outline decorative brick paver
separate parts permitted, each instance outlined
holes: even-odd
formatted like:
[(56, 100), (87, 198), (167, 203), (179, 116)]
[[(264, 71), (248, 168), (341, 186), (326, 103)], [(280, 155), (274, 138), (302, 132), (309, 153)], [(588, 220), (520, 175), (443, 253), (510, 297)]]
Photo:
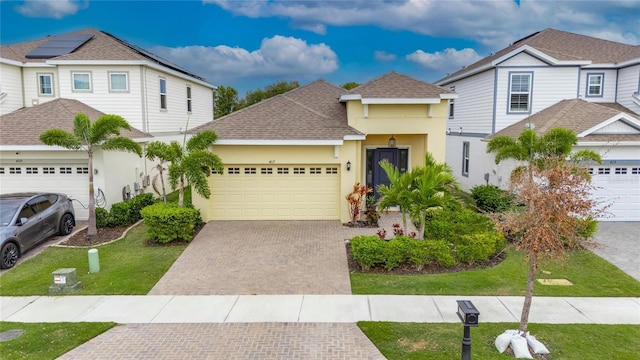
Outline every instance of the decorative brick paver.
[(324, 359), (328, 360), (347, 359), (385, 359), (379, 351), (355, 324), (313, 323), (229, 323), (225, 324), (131, 324), (118, 326), (67, 353), (58, 359), (64, 360), (81, 359), (108, 359), (112, 360), (129, 359), (222, 359), (229, 360), (270, 359)]
[[(214, 221), (207, 223), (171, 268), (148, 294), (153, 295), (235, 295), (258, 294), (351, 294), (345, 247), (345, 240), (359, 234), (375, 234), (378, 228), (352, 228), (344, 226), (339, 221)], [(399, 213), (383, 214), (380, 220), (380, 226), (385, 228), (389, 235), (393, 234), (392, 223), (401, 223)]]

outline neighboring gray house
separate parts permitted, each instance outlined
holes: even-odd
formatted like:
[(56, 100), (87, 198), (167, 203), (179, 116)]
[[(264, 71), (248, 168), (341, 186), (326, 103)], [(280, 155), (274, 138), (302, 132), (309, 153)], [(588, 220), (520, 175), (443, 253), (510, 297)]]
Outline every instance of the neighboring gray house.
[[(465, 190), (486, 183), (506, 188), (513, 163), (508, 162), (495, 165), (493, 154), (486, 154), (487, 137), (509, 127), (508, 135), (520, 134), (526, 122), (535, 122), (538, 131), (555, 127), (570, 127), (578, 132), (579, 139), (578, 148), (589, 148), (601, 154), (605, 164), (594, 168), (593, 182), (600, 188), (594, 197), (610, 202), (612, 217), (603, 220), (624, 221), (640, 221), (640, 120), (640, 46), (628, 45), (552, 29), (546, 29), (520, 40), (501, 50), (434, 83), (459, 93), (459, 98), (450, 102), (449, 119), (447, 123), (447, 161)], [(578, 101), (562, 102), (570, 99), (582, 99)]]

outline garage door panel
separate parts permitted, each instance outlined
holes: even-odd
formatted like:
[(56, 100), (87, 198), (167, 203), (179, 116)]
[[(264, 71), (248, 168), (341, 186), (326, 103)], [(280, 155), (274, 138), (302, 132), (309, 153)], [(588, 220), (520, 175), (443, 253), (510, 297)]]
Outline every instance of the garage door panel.
[[(209, 177), (212, 190), (211, 212), (214, 219), (259, 219), (263, 220), (288, 219), (339, 219), (339, 180), (338, 167), (330, 165), (323, 166), (297, 165), (283, 165), (275, 167), (268, 167), (257, 165), (230, 165), (225, 168), (225, 175)], [(228, 204), (232, 198), (235, 204)], [(326, 174), (324, 168), (330, 169)]]
[(5, 193), (42, 191), (63, 193), (76, 200), (73, 203), (76, 216), (77, 219), (86, 220), (88, 217), (88, 206), (89, 200), (88, 189), (88, 169), (87, 165), (81, 164), (72, 164), (66, 165), (40, 163), (16, 166), (8, 166), (4, 165), (0, 166), (0, 192)]
[(610, 216), (599, 220), (608, 221), (640, 221), (640, 165), (619, 166), (602, 166), (591, 168), (592, 178), (592, 184), (596, 189), (592, 197), (595, 200), (601, 202), (605, 205), (609, 205), (607, 211)]

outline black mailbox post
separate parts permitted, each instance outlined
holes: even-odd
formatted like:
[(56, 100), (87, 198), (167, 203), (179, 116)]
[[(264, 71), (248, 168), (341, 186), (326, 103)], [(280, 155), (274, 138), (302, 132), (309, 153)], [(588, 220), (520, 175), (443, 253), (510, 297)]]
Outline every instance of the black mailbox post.
[(471, 301), (467, 300), (457, 300), (458, 307), (457, 314), (461, 321), (464, 325), (464, 334), (462, 340), (462, 360), (471, 360), (471, 346), (470, 327), (477, 327), (479, 324), (479, 317), (480, 313), (476, 308)]

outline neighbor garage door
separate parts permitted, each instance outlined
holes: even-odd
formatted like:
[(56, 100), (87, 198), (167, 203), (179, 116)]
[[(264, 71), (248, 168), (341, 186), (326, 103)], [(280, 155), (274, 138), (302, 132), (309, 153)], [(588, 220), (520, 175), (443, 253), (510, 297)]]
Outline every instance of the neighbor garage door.
[(640, 221), (640, 166), (636, 165), (630, 166), (611, 166), (610, 165), (591, 168), (592, 178), (592, 183), (597, 189), (594, 196), (598, 201), (603, 201), (611, 206), (606, 211), (612, 216), (600, 219), (604, 221)]
[(71, 164), (67, 165), (55, 164), (41, 164), (15, 165), (4, 165), (0, 166), (0, 190), (2, 193), (25, 192), (37, 192), (42, 191), (63, 193), (78, 201), (73, 201), (76, 218), (84, 220), (88, 218), (88, 181), (88, 166), (81, 164)]
[(210, 199), (211, 213), (214, 220), (318, 220), (339, 219), (339, 201), (340, 177), (338, 165), (282, 165), (274, 166), (252, 165), (227, 165), (222, 175), (215, 174), (210, 177), (212, 195)]

